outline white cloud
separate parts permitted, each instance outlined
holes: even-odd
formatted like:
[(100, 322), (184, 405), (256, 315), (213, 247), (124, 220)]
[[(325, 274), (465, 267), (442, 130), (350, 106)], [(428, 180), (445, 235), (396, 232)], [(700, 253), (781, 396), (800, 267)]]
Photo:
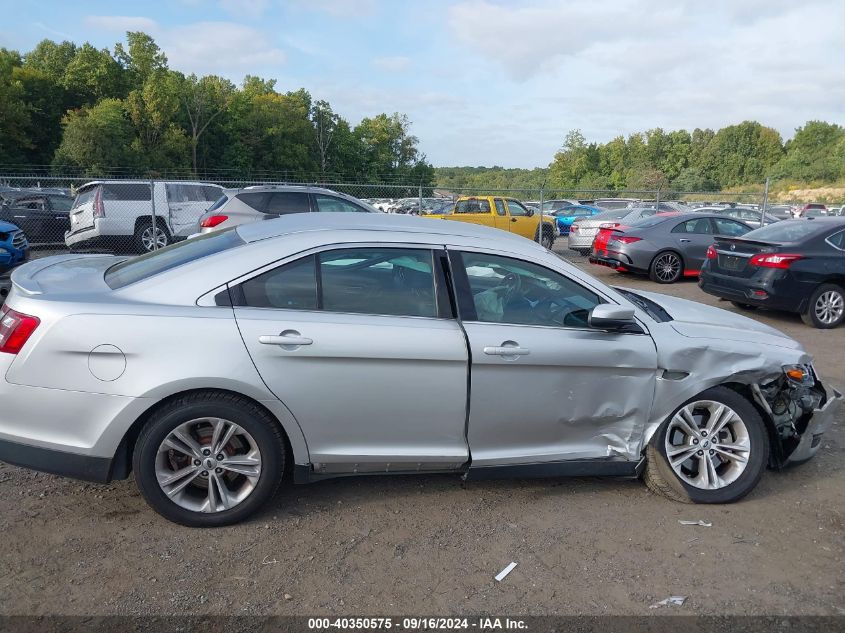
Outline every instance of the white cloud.
[(380, 69), (389, 72), (400, 72), (406, 70), (409, 66), (411, 61), (408, 57), (402, 56), (386, 56), (373, 59), (373, 64)]
[(225, 11), (234, 17), (246, 17), (252, 19), (256, 19), (261, 17), (269, 6), (269, 0), (218, 0), (218, 5)]
[(157, 29), (158, 25), (155, 20), (146, 17), (136, 16), (116, 16), (90, 15), (85, 18), (85, 24), (90, 27), (99, 29), (122, 32), (131, 31), (143, 31), (149, 33)]
[(201, 74), (257, 73), (265, 72), (285, 63), (286, 55), (284, 51), (274, 46), (260, 30), (232, 22), (199, 22), (166, 30), (156, 39), (167, 55), (171, 66), (179, 70)]

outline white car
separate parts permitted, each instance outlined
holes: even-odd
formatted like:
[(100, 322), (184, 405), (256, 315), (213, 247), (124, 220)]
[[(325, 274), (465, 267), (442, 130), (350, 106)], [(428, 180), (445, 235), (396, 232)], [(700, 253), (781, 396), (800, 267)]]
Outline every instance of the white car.
[(195, 232), (198, 220), (205, 210), (221, 197), (224, 188), (218, 185), (196, 182), (176, 181), (172, 182), (136, 180), (100, 180), (87, 183), (80, 187), (70, 213), (70, 229), (65, 235), (65, 243), (70, 249), (101, 248), (113, 249), (129, 245), (137, 252), (143, 253), (152, 251), (184, 238)]

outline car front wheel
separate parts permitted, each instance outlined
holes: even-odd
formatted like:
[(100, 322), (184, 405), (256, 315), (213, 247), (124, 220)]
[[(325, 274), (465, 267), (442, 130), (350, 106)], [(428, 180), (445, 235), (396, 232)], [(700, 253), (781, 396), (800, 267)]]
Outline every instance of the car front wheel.
[(819, 329), (828, 329), (836, 327), (845, 320), (845, 295), (841, 287), (833, 284), (822, 284), (812, 294), (809, 301), (807, 311), (802, 315), (802, 319), (806, 324)]
[(191, 527), (212, 527), (232, 524), (245, 519), (261, 507), (275, 492), (280, 484), (285, 464), (286, 444), (279, 425), (262, 409), (250, 401), (232, 394), (204, 392), (185, 396), (168, 403), (154, 413), (143, 429), (137, 441), (133, 456), (133, 468), (137, 485), (145, 499), (159, 514), (172, 521)]
[(652, 491), (677, 501), (697, 503), (730, 503), (743, 498), (757, 485), (767, 464), (770, 447), (767, 431), (760, 415), (748, 400), (738, 393), (725, 387), (715, 387), (704, 392), (681, 406), (660, 428), (646, 449), (645, 483)]

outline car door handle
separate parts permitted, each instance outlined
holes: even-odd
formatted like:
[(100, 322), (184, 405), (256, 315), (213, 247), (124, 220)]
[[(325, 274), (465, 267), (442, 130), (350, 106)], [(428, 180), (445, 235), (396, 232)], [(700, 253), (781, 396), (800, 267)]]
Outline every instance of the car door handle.
[(313, 344), (313, 340), (309, 338), (297, 335), (284, 333), (277, 335), (263, 335), (259, 336), (259, 343), (267, 345), (273, 345), (285, 347), (289, 346), (293, 347)]
[(516, 222), (517, 220), (517, 218), (513, 217), (511, 218), (511, 222)]
[(519, 347), (498, 346), (483, 347), (484, 353), (488, 355), (501, 356), (512, 356), (529, 355), (531, 350)]
[(679, 242), (684, 243), (689, 243), (692, 241), (689, 239), (685, 238), (681, 238), (680, 237)]

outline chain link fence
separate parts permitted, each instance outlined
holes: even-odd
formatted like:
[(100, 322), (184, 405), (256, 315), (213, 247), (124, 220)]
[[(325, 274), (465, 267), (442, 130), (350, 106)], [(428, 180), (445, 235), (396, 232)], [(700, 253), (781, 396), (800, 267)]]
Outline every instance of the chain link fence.
[[(150, 179), (32, 176), (0, 175), (0, 274), (22, 260), (69, 252), (137, 254), (153, 251), (197, 233), (201, 216), (218, 201), (226, 190), (271, 185), (276, 189), (262, 198), (260, 213), (278, 214), (307, 210), (334, 209), (317, 200), (318, 195), (299, 192), (308, 201), (298, 206), (281, 201), (287, 185), (318, 187), (349, 195), (366, 202), (382, 212), (421, 215), (451, 212), (460, 196), (481, 194), (478, 188), (445, 190), (436, 187), (406, 184), (340, 183), (299, 183), (262, 180), (212, 179), (202, 181)], [(565, 204), (587, 204), (609, 209), (639, 203), (655, 204), (662, 210), (671, 210), (680, 200), (690, 207), (710, 205), (744, 205), (759, 211), (765, 197), (758, 192), (729, 194), (708, 192), (524, 189), (500, 189), (490, 188), (484, 195), (516, 200), (540, 214), (550, 213)]]

